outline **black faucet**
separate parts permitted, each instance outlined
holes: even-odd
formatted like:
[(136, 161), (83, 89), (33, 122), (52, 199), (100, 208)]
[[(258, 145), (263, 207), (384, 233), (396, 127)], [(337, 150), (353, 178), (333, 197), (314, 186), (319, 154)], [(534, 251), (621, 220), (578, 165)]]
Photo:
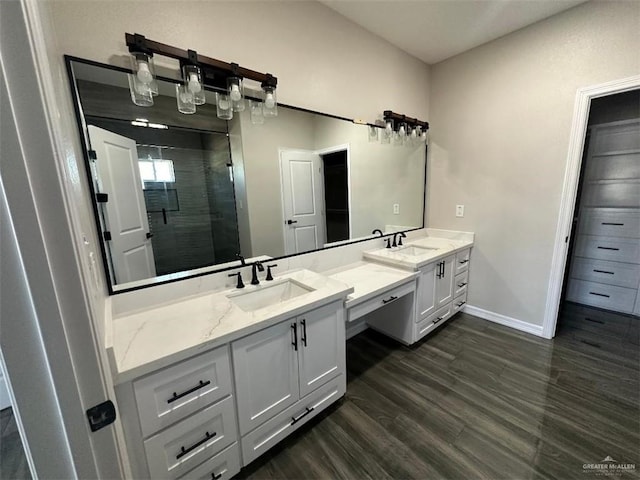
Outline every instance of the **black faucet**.
[(265, 280), (268, 281), (272, 281), (273, 279), (271, 269), (278, 266), (277, 264), (267, 265), (267, 274)]
[(260, 283), (257, 274), (258, 271), (262, 272), (264, 271), (264, 267), (261, 262), (257, 261), (252, 264), (252, 277), (251, 284), (253, 285), (257, 285)]
[(393, 238), (393, 242), (392, 246), (394, 247), (401, 246), (403, 245), (402, 240), (402, 238), (406, 238), (406, 234), (403, 232), (395, 232)]
[(239, 253), (237, 253), (236, 256), (240, 261), (241, 262), (241, 266), (245, 266), (246, 265), (245, 258)]
[(378, 233), (380, 237), (383, 237), (383, 232), (379, 229), (375, 229), (372, 231), (372, 235), (373, 233), (374, 235)]
[(245, 287), (242, 278), (240, 270), (239, 272), (227, 275), (230, 277), (237, 276), (237, 283), (236, 288), (240, 289)]

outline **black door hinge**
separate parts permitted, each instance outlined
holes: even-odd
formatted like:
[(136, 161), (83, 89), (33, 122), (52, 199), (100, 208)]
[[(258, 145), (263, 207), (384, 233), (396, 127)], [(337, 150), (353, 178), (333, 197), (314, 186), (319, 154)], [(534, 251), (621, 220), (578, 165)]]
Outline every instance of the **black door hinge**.
[(90, 160), (97, 160), (97, 155), (95, 150), (88, 150), (88, 156)]
[(96, 193), (96, 201), (99, 203), (107, 203), (108, 201), (108, 194), (106, 193)]
[(569, 238), (567, 235), (565, 238), (565, 243), (567, 243), (569, 239)]
[(105, 241), (110, 241), (112, 240), (112, 236), (110, 231), (104, 231), (103, 233), (103, 237)]
[(116, 412), (115, 407), (112, 401), (108, 400), (87, 410), (86, 413), (88, 418), (91, 431), (94, 432), (114, 422), (116, 418)]

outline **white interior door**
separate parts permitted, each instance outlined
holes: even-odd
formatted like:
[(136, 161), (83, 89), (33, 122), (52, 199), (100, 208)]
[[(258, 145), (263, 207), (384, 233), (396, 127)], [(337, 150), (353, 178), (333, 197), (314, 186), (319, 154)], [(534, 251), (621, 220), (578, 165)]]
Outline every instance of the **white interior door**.
[(97, 153), (96, 168), (100, 193), (108, 193), (108, 200), (104, 205), (104, 215), (105, 227), (111, 234), (111, 239), (108, 243), (112, 263), (115, 283), (124, 283), (156, 276), (152, 245), (149, 236), (149, 227), (138, 163), (136, 141), (91, 125), (88, 128), (92, 149)]
[(283, 211), (285, 226), (285, 254), (293, 254), (321, 248), (326, 240), (324, 203), (322, 179), (322, 164), (321, 157), (314, 152), (304, 151), (282, 150), (280, 154), (282, 188), (283, 200)]

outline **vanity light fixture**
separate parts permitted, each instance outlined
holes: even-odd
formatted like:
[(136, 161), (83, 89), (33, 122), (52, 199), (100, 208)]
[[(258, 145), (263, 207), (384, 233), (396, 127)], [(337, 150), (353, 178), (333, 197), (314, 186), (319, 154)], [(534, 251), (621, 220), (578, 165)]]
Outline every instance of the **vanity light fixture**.
[[(384, 130), (386, 134), (395, 138), (397, 143), (402, 142), (415, 145), (426, 142), (427, 135), (426, 133), (429, 128), (429, 123), (416, 118), (408, 117), (406, 115), (395, 113), (387, 109), (383, 114), (385, 125)], [(385, 135), (382, 136), (384, 141)]]
[(201, 55), (192, 50), (186, 50), (147, 39), (143, 35), (125, 33), (125, 40), (131, 54), (133, 73), (128, 76), (132, 100), (138, 106), (153, 106), (153, 96), (158, 94), (158, 90), (153, 63), (154, 54), (175, 59), (180, 62), (183, 83), (176, 85), (176, 100), (179, 112), (186, 114), (195, 113), (197, 105), (205, 104), (205, 87), (216, 92), (216, 111), (219, 118), (229, 120), (233, 118), (233, 112), (242, 112), (245, 108), (245, 96), (244, 89), (246, 80), (257, 82), (261, 88), (261, 99), (252, 99), (252, 105), (257, 103), (262, 111), (260, 116), (257, 112), (257, 106), (251, 111), (253, 123), (263, 123), (265, 117), (277, 117), (277, 78), (271, 75), (244, 68), (235, 63), (229, 63)]

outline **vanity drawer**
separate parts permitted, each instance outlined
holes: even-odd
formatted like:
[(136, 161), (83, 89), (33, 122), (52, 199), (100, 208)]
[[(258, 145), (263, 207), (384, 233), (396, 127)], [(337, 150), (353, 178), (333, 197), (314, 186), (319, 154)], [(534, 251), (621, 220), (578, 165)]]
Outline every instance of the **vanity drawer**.
[(575, 253), (576, 256), (627, 263), (640, 263), (640, 242), (636, 239), (616, 237), (608, 237), (584, 235), (578, 235)]
[(640, 266), (633, 264), (615, 262), (578, 257), (574, 257), (571, 267), (571, 278), (624, 287), (629, 288), (638, 288), (640, 281)]
[(457, 275), (468, 270), (468, 267), (470, 259), (470, 249), (466, 249), (456, 253), (454, 274)]
[(640, 210), (626, 211), (621, 210), (597, 209), (586, 209), (581, 212), (579, 233), (586, 235), (591, 235), (615, 237), (621, 237), (640, 238)]
[(461, 295), (457, 296), (454, 300), (452, 304), (452, 315), (456, 313), (462, 309), (466, 303), (467, 296), (466, 291)]
[(204, 407), (230, 394), (232, 390), (228, 345), (221, 347), (172, 366), (134, 381), (133, 386), (144, 438), (166, 427)]
[(240, 447), (236, 441), (232, 445), (183, 476), (179, 479), (198, 480), (227, 480), (231, 478), (240, 471)]
[(568, 286), (567, 296), (567, 300), (575, 302), (617, 311), (631, 313), (633, 310), (637, 292), (637, 289), (632, 289), (586, 281), (571, 279)]
[(379, 308), (392, 303), (398, 299), (415, 291), (417, 282), (413, 279), (407, 283), (394, 288), (376, 296), (366, 301), (352, 307), (348, 308), (347, 315), (347, 321), (350, 322), (355, 320)]
[(460, 295), (467, 292), (468, 278), (468, 270), (462, 273), (455, 276), (454, 281), (454, 292), (453, 296), (456, 297)]
[(423, 337), (444, 323), (452, 316), (452, 305), (449, 303), (435, 312), (424, 320), (415, 324), (416, 333), (415, 337), (416, 341)]
[(144, 446), (151, 478), (156, 479), (176, 479), (237, 440), (237, 434), (234, 401), (233, 397), (228, 397), (223, 400), (210, 406), (167, 429), (144, 441)]
[(325, 408), (345, 394), (346, 390), (346, 381), (343, 373), (337, 377), (305, 397), (249, 433), (241, 439), (243, 467), (250, 463), (299, 427), (307, 422)]

